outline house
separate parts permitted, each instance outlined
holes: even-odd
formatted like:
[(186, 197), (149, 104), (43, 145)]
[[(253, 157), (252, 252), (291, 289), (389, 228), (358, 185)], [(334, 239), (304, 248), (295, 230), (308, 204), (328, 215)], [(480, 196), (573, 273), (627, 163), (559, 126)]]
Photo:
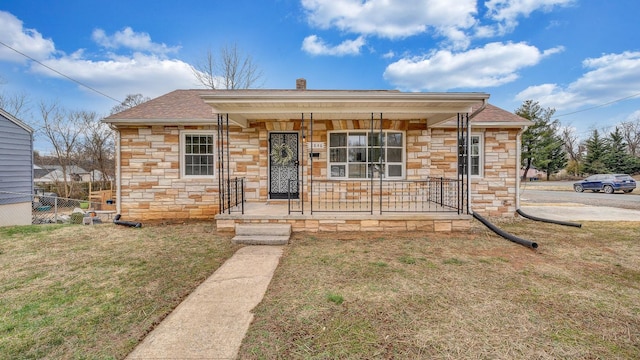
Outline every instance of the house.
[(19, 225), (29, 225), (32, 221), (33, 167), (33, 129), (23, 122), (4, 110), (0, 108), (0, 226)]
[[(34, 166), (34, 183), (49, 183), (62, 182), (65, 180), (65, 176), (61, 165), (51, 165), (49, 166), (38, 166), (37, 170)], [(79, 181), (89, 181), (91, 173), (78, 166), (72, 165), (66, 167), (66, 182)]]
[(410, 93), (395, 91), (361, 91), (307, 90), (305, 79), (299, 79), (295, 90), (177, 90), (104, 119), (117, 133), (116, 204), (124, 219), (147, 220), (215, 219), (218, 231), (233, 230), (238, 223), (290, 223), (295, 231), (376, 230), (421, 230), (444, 231), (468, 228), (473, 210), (491, 216), (513, 216), (518, 206), (520, 136), (529, 121), (487, 103), (487, 93)]
[[(546, 179), (547, 175), (545, 171), (538, 169), (534, 166), (531, 166), (528, 170), (526, 175), (526, 179), (529, 181), (535, 181), (543, 179)], [(521, 179), (525, 174), (525, 170), (526, 170), (523, 166), (520, 171), (520, 175)]]

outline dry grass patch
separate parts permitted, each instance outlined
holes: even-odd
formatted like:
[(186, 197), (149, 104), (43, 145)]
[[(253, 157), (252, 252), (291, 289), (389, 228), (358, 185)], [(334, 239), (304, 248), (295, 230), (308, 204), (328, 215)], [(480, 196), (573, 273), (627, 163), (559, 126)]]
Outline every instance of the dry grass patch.
[(521, 220), (499, 221), (499, 225), (518, 236), (540, 242), (539, 251), (533, 251), (498, 237), (477, 222), (470, 233), (439, 234), (427, 233), (356, 233), (296, 234), (287, 248), (264, 300), (256, 309), (256, 317), (241, 348), (240, 359), (417, 358), (575, 358), (640, 358), (640, 223), (587, 223), (580, 229)]
[(212, 224), (200, 224), (144, 227), (140, 229), (105, 224), (93, 226), (74, 226), (48, 225), (0, 228), (0, 358), (23, 359), (120, 359), (127, 355), (145, 334), (149, 331), (198, 285), (219, 267), (237, 248), (226, 238), (218, 236)]

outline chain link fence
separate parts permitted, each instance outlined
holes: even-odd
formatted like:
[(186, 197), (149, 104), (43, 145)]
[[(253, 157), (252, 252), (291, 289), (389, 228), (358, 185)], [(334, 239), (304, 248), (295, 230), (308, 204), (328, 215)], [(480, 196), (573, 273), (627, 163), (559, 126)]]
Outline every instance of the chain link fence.
[(36, 194), (26, 194), (6, 192), (0, 192), (0, 226), (36, 224), (79, 224), (88, 223), (92, 224), (106, 221), (110, 221), (115, 213), (115, 205), (108, 203), (94, 202), (85, 200), (71, 199), (59, 197), (52, 193)]

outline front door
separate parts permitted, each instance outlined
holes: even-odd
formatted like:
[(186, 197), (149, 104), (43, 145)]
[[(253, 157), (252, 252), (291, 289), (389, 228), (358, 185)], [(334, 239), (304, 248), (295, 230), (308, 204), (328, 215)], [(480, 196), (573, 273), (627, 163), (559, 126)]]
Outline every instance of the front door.
[(299, 194), (298, 173), (298, 133), (283, 133), (273, 132), (269, 134), (269, 199), (277, 199), (298, 198)]

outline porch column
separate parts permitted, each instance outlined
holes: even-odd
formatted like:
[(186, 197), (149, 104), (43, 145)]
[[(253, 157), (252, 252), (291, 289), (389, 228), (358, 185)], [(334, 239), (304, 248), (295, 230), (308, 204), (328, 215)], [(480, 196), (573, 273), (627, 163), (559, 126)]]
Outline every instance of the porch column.
[[(384, 114), (380, 113), (380, 137), (379, 150), (381, 155), (379, 159), (379, 189), (380, 193), (379, 200), (379, 211), (382, 215), (383, 193), (383, 174), (387, 173), (383, 167), (382, 154), (384, 153), (383, 142), (383, 138), (384, 134), (383, 129), (383, 115)], [(387, 161), (385, 153), (385, 162)], [(372, 176), (373, 178), (373, 171)]]
[[(313, 214), (313, 195), (314, 197), (313, 188), (313, 162), (314, 164), (313, 158), (309, 157), (310, 165), (310, 179), (309, 183), (310, 189), (310, 212), (312, 216)], [(313, 113), (310, 113), (310, 131), (309, 140), (313, 143), (314, 139), (313, 128)]]
[(229, 138), (229, 116), (227, 112), (226, 117), (226, 131), (225, 129), (227, 145), (226, 147), (227, 169), (227, 193), (228, 211), (230, 215), (231, 213), (231, 201), (230, 178), (230, 156), (229, 143), (230, 145)]
[(300, 184), (299, 193), (301, 209), (301, 213), (304, 214), (304, 193), (305, 195), (304, 186), (304, 182), (305, 170), (304, 172), (305, 155), (306, 137), (304, 125), (304, 113), (301, 113), (301, 125), (300, 130), (301, 134), (300, 139), (301, 137), (301, 146), (298, 157), (301, 157), (300, 166)]
[(458, 113), (457, 118), (457, 122), (458, 164), (458, 180), (457, 184), (458, 190), (458, 214), (464, 213), (466, 208), (466, 213), (469, 213), (469, 200), (470, 196), (469, 192), (470, 178), (470, 164), (469, 149), (470, 145), (469, 140), (469, 117), (468, 113)]
[(223, 150), (224, 148), (222, 132), (222, 115), (217, 113), (217, 156), (218, 160), (217, 164), (218, 176), (218, 185), (219, 207), (219, 213), (223, 213), (224, 205), (224, 173)]

